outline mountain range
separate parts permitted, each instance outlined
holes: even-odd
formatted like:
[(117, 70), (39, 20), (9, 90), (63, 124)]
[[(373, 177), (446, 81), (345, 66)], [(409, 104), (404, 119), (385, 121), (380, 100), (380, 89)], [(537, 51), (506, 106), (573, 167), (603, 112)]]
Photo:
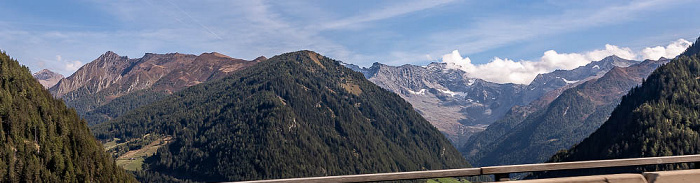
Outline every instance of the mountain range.
[[(299, 51), (279, 55), (218, 80), (192, 86), (158, 101), (128, 112), (117, 118), (93, 127), (98, 138), (104, 141), (118, 140), (130, 153), (139, 149), (128, 149), (143, 141), (157, 137), (165, 142), (153, 155), (145, 158), (142, 167), (144, 171), (173, 177), (178, 179), (200, 181), (227, 181), (389, 172), (469, 167), (468, 163), (443, 135), (399, 96), (381, 88), (369, 81), (361, 74), (341, 66), (339, 62), (310, 51)], [(151, 140), (142, 144), (152, 144), (161, 140)], [(116, 149), (114, 153), (129, 154)]]
[[(475, 165), (482, 166), (544, 162), (559, 150), (574, 146), (571, 150), (558, 152), (550, 161), (583, 160), (592, 157), (604, 159), (612, 156), (617, 158), (692, 153), (694, 140), (668, 140), (673, 147), (651, 142), (658, 137), (679, 139), (650, 131), (674, 130), (688, 138), (694, 137), (694, 121), (672, 114), (690, 112), (682, 107), (692, 107), (694, 100), (680, 96), (695, 94), (668, 87), (691, 88), (695, 86), (686, 77), (693, 76), (696, 57), (693, 47), (669, 64), (669, 59), (638, 61), (626, 60), (614, 55), (571, 70), (561, 70), (540, 74), (528, 85), (495, 83), (471, 77), (462, 70), (448, 68), (446, 63), (432, 63), (425, 66), (406, 65), (392, 66), (376, 63), (367, 69), (333, 60), (310, 51), (287, 53), (270, 58), (260, 57), (251, 61), (236, 59), (215, 52), (196, 55), (175, 53), (165, 54), (146, 53), (142, 58), (131, 59), (109, 51), (66, 78), (61, 79), (48, 90), (72, 107), (93, 126), (98, 139), (109, 144), (107, 148), (119, 164), (134, 172), (140, 180), (222, 181), (419, 170), (469, 166), (452, 145), (459, 147), (462, 155)], [(621, 127), (620, 109), (645, 116), (624, 116), (631, 119), (656, 120), (666, 117), (669, 121), (685, 120), (680, 129), (650, 122), (637, 126), (638, 121), (625, 121), (624, 127), (646, 130), (642, 133), (624, 132), (635, 137), (611, 137), (622, 141), (606, 145), (608, 154), (603, 156), (582, 149), (614, 135), (608, 123)], [(308, 152), (324, 157), (326, 166), (316, 169), (298, 165), (320, 163), (307, 159), (285, 160), (291, 157), (308, 156)], [(33, 76), (49, 85), (62, 76), (43, 69)], [(642, 154), (630, 155), (626, 150), (640, 146)], [(647, 106), (672, 113), (642, 111)], [(445, 144), (441, 135), (434, 135), (437, 129), (453, 144)], [(624, 103), (633, 95), (643, 98), (635, 102)], [(129, 154), (140, 154), (136, 163), (128, 158)], [(676, 69), (652, 72), (659, 66)], [(643, 89), (645, 85), (654, 85), (658, 91)], [(681, 168), (688, 165), (675, 165), (661, 169)], [(664, 98), (650, 99), (648, 95), (657, 95)], [(644, 80), (650, 74), (654, 84)], [(442, 151), (438, 159), (434, 157), (436, 151)], [(555, 174), (537, 174), (544, 177)]]
[[(622, 97), (627, 91), (640, 84), (653, 70), (669, 61), (663, 58), (659, 60), (649, 60), (626, 67), (614, 67), (600, 78), (592, 79), (571, 88), (564, 90), (559, 96), (551, 101), (547, 96), (525, 107), (535, 112), (525, 114), (519, 111), (512, 111), (501, 120), (495, 122), (484, 131), (473, 136), (467, 142), (461, 149), (467, 159), (471, 162), (480, 166), (538, 163), (545, 161), (559, 150), (568, 148), (581, 141), (601, 125), (607, 118)], [(593, 64), (603, 64), (599, 62)]]
[(260, 57), (252, 61), (232, 58), (215, 52), (197, 55), (176, 53), (162, 54), (147, 53), (141, 58), (131, 59), (125, 56), (120, 56), (114, 52), (108, 51), (93, 61), (83, 66), (70, 76), (61, 80), (54, 86), (49, 89), (54, 96), (62, 98), (68, 106), (75, 108), (79, 113), (83, 117), (92, 125), (117, 117), (127, 111), (160, 99), (172, 93), (200, 83), (221, 78), (235, 71), (254, 65), (267, 58)]
[(555, 98), (565, 89), (575, 86), (588, 80), (600, 77), (615, 67), (626, 67), (639, 62), (623, 59), (613, 55), (600, 61), (596, 61), (572, 70), (557, 70), (549, 73), (539, 74), (529, 85), (513, 84), (502, 84), (490, 82), (481, 79), (468, 77), (465, 71), (447, 68), (446, 63), (432, 63), (426, 66), (405, 65), (399, 66), (392, 66), (376, 63), (367, 69), (351, 64), (343, 64), (347, 67), (362, 73), (372, 82), (388, 90), (398, 94), (413, 105), (413, 107), (442, 132), (457, 146), (461, 146), (473, 134), (485, 130), (488, 125), (504, 117), (509, 111), (516, 110), (523, 113), (533, 112), (523, 107), (542, 97)]

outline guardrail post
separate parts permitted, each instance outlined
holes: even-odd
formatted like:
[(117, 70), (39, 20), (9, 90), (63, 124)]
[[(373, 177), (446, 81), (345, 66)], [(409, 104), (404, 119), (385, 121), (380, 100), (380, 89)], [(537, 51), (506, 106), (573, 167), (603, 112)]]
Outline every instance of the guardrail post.
[(493, 175), (495, 176), (495, 181), (499, 182), (500, 181), (510, 181), (509, 173), (500, 173), (502, 174), (497, 174)]

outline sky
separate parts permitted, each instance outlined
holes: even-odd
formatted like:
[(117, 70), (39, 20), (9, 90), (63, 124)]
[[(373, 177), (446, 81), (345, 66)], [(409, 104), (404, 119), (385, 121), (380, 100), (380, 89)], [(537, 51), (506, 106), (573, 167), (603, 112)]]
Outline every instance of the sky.
[(445, 62), (453, 68), (465, 70), (471, 76), (494, 82), (528, 84), (537, 74), (560, 69), (571, 69), (613, 54), (627, 59), (640, 60), (676, 56), (700, 35), (700, 14), (696, 8), (700, 0), (650, 0), (628, 1), (592, 0), (573, 1), (553, 0), (534, 1), (474, 0), (356, 0), (348, 1), (302, 0), (277, 1), (233, 0), (76, 0), (50, 1), (2, 0), (0, 4), (0, 49), (35, 71), (46, 68), (68, 76), (83, 65), (95, 59), (108, 50), (130, 58), (140, 58), (146, 53), (178, 53), (200, 54), (206, 52), (219, 52), (235, 58), (253, 59), (259, 56), (271, 57), (283, 53), (301, 50), (312, 50), (334, 59), (362, 66), (370, 66), (374, 61), (390, 65), (425, 65), (431, 62)]

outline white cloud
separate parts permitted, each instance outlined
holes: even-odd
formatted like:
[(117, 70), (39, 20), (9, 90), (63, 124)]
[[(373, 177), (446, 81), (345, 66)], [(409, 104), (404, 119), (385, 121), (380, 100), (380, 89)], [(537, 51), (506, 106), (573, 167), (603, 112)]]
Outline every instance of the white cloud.
[(54, 61), (49, 61), (59, 65), (63, 65), (63, 67), (62, 68), (58, 68), (58, 70), (53, 70), (63, 73), (70, 72), (70, 73), (74, 72), (84, 65), (83, 64), (82, 62), (77, 60), (71, 61), (64, 60), (62, 56), (60, 55), (56, 55)]
[(486, 64), (480, 64), (476, 65), (472, 63), (470, 57), (462, 58), (458, 50), (454, 50), (453, 52), (442, 57), (442, 61), (447, 63), (448, 68), (464, 70), (471, 77), (479, 78), (488, 81), (499, 83), (529, 84), (538, 74), (550, 72), (558, 69), (569, 70), (585, 65), (593, 61), (598, 61), (603, 59), (608, 56), (615, 55), (622, 58), (630, 60), (653, 59), (657, 59), (662, 56), (668, 58), (672, 58), (676, 56), (686, 49), (691, 43), (683, 39), (680, 39), (671, 43), (666, 47), (659, 46), (651, 48), (647, 47), (638, 53), (629, 48), (606, 44), (604, 49), (591, 51), (583, 53), (559, 53), (553, 50), (546, 51), (538, 61), (528, 61), (524, 60), (518, 61), (514, 61), (510, 59), (503, 59), (496, 57)]
[(73, 72), (79, 69), (83, 64), (82, 62), (78, 61), (71, 61), (73, 62), (68, 62), (65, 66), (65, 70), (68, 71)]
[(462, 58), (458, 50), (454, 50), (452, 53), (442, 56), (443, 62), (447, 63), (447, 67), (453, 69), (460, 69), (466, 72), (468, 76), (478, 78), (497, 83), (511, 83), (526, 84), (532, 81), (537, 74), (546, 72), (551, 68), (545, 65), (552, 64), (542, 61), (538, 62), (528, 61), (521, 61), (517, 62), (509, 59), (503, 59), (496, 57), (488, 63), (476, 65), (472, 63), (470, 57)]
[(636, 59), (637, 55), (629, 48), (621, 48), (614, 45), (606, 44), (605, 49), (601, 50), (596, 50), (584, 53), (558, 53), (553, 50), (549, 50), (545, 52), (540, 61), (539, 66), (544, 69), (548, 72), (557, 69), (562, 69), (569, 70), (589, 63), (593, 61), (603, 60), (602, 59), (608, 56), (615, 55), (622, 58), (630, 60)]
[(658, 59), (662, 57), (669, 58), (673, 58), (680, 54), (688, 48), (692, 43), (684, 39), (678, 39), (667, 46), (665, 47), (660, 46), (652, 47), (648, 47), (643, 49), (641, 55), (642, 53), (642, 59), (650, 59), (654, 60)]

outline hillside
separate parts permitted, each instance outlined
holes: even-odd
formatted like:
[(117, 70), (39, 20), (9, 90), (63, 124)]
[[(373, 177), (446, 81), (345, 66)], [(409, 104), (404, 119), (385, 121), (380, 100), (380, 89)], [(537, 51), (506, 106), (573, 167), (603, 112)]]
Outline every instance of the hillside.
[(467, 159), (481, 166), (536, 163), (544, 162), (560, 149), (565, 149), (581, 141), (601, 125), (619, 102), (620, 98), (630, 89), (640, 84), (644, 78), (661, 65), (668, 62), (667, 58), (657, 61), (649, 60), (627, 67), (615, 67), (600, 78), (591, 80), (564, 91), (555, 99), (551, 103), (524, 117), (513, 115), (495, 123), (485, 131), (476, 135), (466, 143), (462, 151)]
[(132, 111), (114, 120), (95, 126), (96, 136), (104, 141), (118, 138), (123, 142), (133, 141), (148, 136), (167, 136), (173, 138), (152, 156), (145, 159), (143, 167), (145, 171), (156, 172), (177, 178), (199, 181), (228, 181), (387, 172), (453, 168), (469, 166), (459, 153), (439, 131), (423, 118), (405, 101), (398, 96), (375, 85), (364, 78), (362, 74), (341, 66), (338, 62), (310, 51), (299, 51), (279, 55), (223, 79), (193, 86), (159, 101)]
[(54, 98), (41, 84), (34, 79), (27, 67), (22, 66), (3, 52), (0, 56), (0, 120), (2, 124), (0, 128), (0, 176), (0, 182), (136, 182), (133, 178), (117, 166), (91, 134), (85, 122), (79, 118), (75, 111), (66, 107), (62, 101)]
[(232, 58), (215, 52), (196, 55), (176, 53), (162, 54), (147, 53), (141, 58), (131, 59), (125, 56), (120, 56), (114, 52), (108, 51), (95, 60), (83, 66), (70, 76), (62, 80), (49, 90), (55, 95), (63, 99), (67, 105), (76, 109), (80, 115), (86, 119), (90, 125), (95, 124), (115, 118), (127, 111), (158, 100), (172, 93), (200, 83), (221, 78), (231, 73), (249, 67), (266, 58), (261, 57), (253, 61)]
[[(692, 154), (698, 154), (700, 147), (700, 138), (698, 134), (700, 130), (700, 88), (700, 56), (697, 51), (700, 44), (700, 38), (687, 51), (667, 64), (660, 67), (649, 76), (640, 87), (636, 87), (623, 97), (621, 102), (612, 113), (610, 117), (601, 127), (580, 143), (567, 151), (563, 151), (552, 157), (551, 161), (571, 161), (661, 156)], [(595, 172), (613, 173), (618, 172), (632, 172), (688, 168), (686, 164), (675, 165), (609, 169), (571, 172), (560, 172), (541, 175), (544, 177), (565, 174), (587, 174)]]

